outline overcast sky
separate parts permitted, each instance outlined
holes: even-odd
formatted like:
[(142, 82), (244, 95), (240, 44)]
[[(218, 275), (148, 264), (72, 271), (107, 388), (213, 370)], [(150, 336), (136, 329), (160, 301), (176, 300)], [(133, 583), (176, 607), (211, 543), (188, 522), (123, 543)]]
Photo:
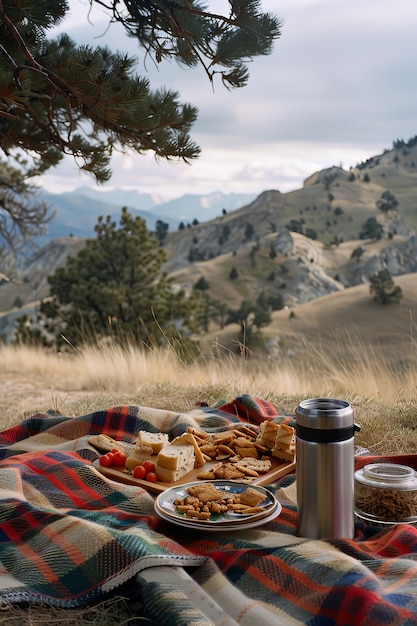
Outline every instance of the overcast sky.
[[(199, 108), (199, 116), (191, 135), (202, 149), (202, 156), (191, 165), (156, 162), (152, 156), (117, 155), (112, 159), (113, 179), (100, 189), (124, 188), (176, 197), (186, 193), (207, 193), (220, 190), (258, 194), (267, 189), (278, 189), (283, 192), (299, 188), (306, 177), (316, 171), (333, 165), (352, 166), (391, 147), (394, 140), (414, 137), (417, 133), (417, 0), (261, 0), (263, 10), (276, 13), (283, 21), (282, 34), (270, 56), (256, 59), (250, 65), (250, 79), (247, 87), (229, 92), (219, 84), (214, 93), (202, 69), (184, 70), (174, 63), (164, 65), (156, 71), (149, 63), (147, 69), (153, 86), (164, 85), (179, 91), (183, 102), (190, 102)], [(138, 73), (145, 73), (140, 50), (133, 40), (125, 39), (115, 25), (102, 37), (107, 21), (98, 7), (87, 22), (88, 0), (70, 0), (72, 11), (71, 18), (62, 23), (61, 29), (78, 41), (125, 50), (139, 58)], [(42, 186), (53, 192), (68, 191), (83, 185), (94, 186), (94, 181), (86, 174), (79, 174), (73, 161), (68, 159), (42, 178)], [(206, 3), (218, 12), (227, 12), (228, 0), (215, 0)]]

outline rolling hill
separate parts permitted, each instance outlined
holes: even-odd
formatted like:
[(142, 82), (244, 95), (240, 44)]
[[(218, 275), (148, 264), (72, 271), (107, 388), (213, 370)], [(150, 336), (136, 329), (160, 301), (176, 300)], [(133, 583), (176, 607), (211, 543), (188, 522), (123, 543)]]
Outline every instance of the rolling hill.
[[(360, 341), (372, 338), (372, 344), (385, 343), (401, 359), (405, 349), (398, 349), (400, 336), (409, 338), (412, 328), (409, 319), (416, 307), (417, 238), (415, 232), (417, 225), (417, 141), (395, 142), (394, 147), (348, 171), (334, 167), (312, 174), (300, 189), (284, 194), (276, 190), (267, 190), (253, 200), (232, 211), (218, 211), (214, 219), (186, 225), (167, 234), (164, 245), (167, 255), (166, 269), (177, 285), (190, 291), (202, 276), (208, 284), (207, 295), (230, 309), (237, 308), (244, 299), (255, 301), (262, 292), (281, 298), (285, 309), (273, 313), (273, 322), (264, 329), (260, 345), (263, 354), (301, 355), (308, 339), (335, 349), (335, 338), (347, 333)], [(46, 275), (83, 245), (83, 239), (55, 239), (41, 249), (13, 282), (0, 284), (0, 333), (10, 337), (15, 317), (25, 311), (34, 312), (39, 299), (47, 295)], [(399, 306), (383, 307), (372, 301), (369, 292), (369, 276), (386, 267), (403, 289), (403, 298)], [(217, 336), (229, 346), (235, 341), (236, 328), (231, 325), (224, 328), (213, 322), (207, 335), (208, 344)], [(369, 219), (381, 229), (377, 237), (367, 235), (366, 227)], [(384, 197), (391, 199), (388, 207), (383, 204)]]

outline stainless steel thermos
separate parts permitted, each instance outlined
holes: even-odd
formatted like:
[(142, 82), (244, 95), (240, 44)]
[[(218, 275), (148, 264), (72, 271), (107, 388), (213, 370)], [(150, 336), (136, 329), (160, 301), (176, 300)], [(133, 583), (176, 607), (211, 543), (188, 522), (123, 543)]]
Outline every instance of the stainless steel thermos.
[(297, 535), (315, 539), (328, 538), (352, 538), (354, 534), (354, 432), (360, 428), (355, 424), (352, 406), (347, 401), (331, 398), (316, 398), (300, 402), (296, 410), (296, 474), (298, 525)]

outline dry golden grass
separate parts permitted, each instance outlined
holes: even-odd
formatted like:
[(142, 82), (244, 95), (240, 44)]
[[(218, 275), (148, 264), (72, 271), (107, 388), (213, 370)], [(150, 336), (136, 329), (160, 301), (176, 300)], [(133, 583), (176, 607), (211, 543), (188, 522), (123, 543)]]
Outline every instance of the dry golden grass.
[(1, 347), (0, 352), (0, 369), (2, 384), (0, 394), (1, 430), (17, 423), (25, 416), (52, 409), (68, 416), (74, 416), (121, 404), (132, 404), (185, 412), (201, 401), (213, 405), (222, 399), (228, 401), (241, 394), (250, 394), (269, 400), (291, 415), (301, 399), (311, 397), (340, 397), (352, 402), (355, 412), (355, 419), (361, 426), (361, 432), (356, 435), (357, 444), (367, 448), (374, 454), (396, 454), (417, 451), (417, 430), (416, 369), (412, 366), (396, 370), (381, 357), (376, 358), (369, 346), (344, 344), (345, 362), (311, 345), (304, 344), (304, 358), (295, 360), (282, 358), (279, 362), (253, 357), (244, 360), (217, 345), (210, 355), (194, 364), (181, 363), (171, 349), (142, 352), (132, 347), (128, 350), (109, 345), (98, 348), (86, 348), (78, 352), (60, 355), (23, 347)]

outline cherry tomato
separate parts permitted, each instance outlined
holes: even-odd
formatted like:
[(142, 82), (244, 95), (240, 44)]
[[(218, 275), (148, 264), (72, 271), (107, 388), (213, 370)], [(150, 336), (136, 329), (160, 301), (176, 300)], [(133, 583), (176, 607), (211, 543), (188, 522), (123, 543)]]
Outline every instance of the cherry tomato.
[(116, 447), (115, 447), (111, 449), (110, 452), (110, 453), (114, 454), (120, 451), (120, 449)]
[(155, 466), (153, 462), (149, 460), (147, 460), (142, 463), (143, 467), (145, 467), (146, 471), (149, 472), (153, 473), (155, 469)]
[(158, 478), (155, 472), (148, 472), (146, 475), (146, 480), (153, 483), (157, 482)]
[(133, 476), (136, 478), (140, 479), (144, 479), (146, 476), (147, 472), (143, 465), (137, 465), (133, 470)]
[(117, 467), (124, 467), (126, 462), (126, 455), (121, 451), (116, 451), (113, 456), (113, 460), (112, 464)]
[(108, 454), (100, 456), (99, 460), (99, 464), (104, 467), (109, 467), (111, 463), (111, 460)]

